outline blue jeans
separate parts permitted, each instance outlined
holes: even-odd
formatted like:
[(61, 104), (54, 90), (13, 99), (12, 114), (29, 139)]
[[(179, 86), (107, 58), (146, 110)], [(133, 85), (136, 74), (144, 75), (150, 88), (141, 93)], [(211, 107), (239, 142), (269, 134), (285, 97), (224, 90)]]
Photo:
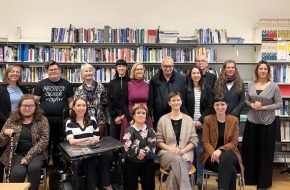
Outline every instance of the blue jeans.
[(203, 175), (203, 168), (204, 168), (203, 164), (200, 163), (200, 158), (203, 151), (202, 134), (202, 129), (197, 129), (196, 132), (198, 136), (198, 147), (194, 149), (195, 153), (194, 151), (195, 157), (194, 162), (197, 169), (197, 173), (196, 171), (197, 177), (197, 183), (202, 183)]

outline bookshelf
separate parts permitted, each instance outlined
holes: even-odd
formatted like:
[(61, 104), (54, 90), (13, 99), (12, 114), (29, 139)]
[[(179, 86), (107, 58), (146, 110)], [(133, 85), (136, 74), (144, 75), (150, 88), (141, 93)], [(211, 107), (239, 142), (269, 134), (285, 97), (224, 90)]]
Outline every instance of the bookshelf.
[(245, 71), (247, 79), (251, 79), (252, 77), (247, 70), (251, 69), (256, 62), (256, 58), (260, 48), (261, 44), (257, 43), (235, 44), (220, 43), (222, 44), (177, 43), (88, 43), (41, 42), (0, 42), (0, 68), (5, 68), (10, 64), (19, 64), (24, 66), (23, 82), (31, 83), (35, 83), (46, 77), (44, 65), (48, 60), (54, 60), (58, 62), (62, 69), (62, 77), (73, 83), (81, 83), (79, 66), (84, 63), (91, 63), (97, 70), (95, 80), (106, 83), (112, 79), (115, 73), (114, 66), (117, 59), (125, 59), (129, 64), (129, 68), (136, 62), (141, 62), (145, 64), (146, 70), (146, 80), (149, 80), (159, 69), (161, 61), (164, 56), (169, 56), (173, 57), (177, 70), (184, 74), (186, 74), (191, 66), (195, 63), (195, 58), (197, 54), (206, 53), (210, 58), (210, 68), (217, 74), (224, 60), (231, 59), (237, 60), (239, 67), (246, 67), (240, 71)]

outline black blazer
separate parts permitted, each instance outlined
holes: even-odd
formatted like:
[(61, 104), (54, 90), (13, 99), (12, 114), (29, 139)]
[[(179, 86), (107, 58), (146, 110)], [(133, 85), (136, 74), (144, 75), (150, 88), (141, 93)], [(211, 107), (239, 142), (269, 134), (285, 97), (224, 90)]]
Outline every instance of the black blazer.
[[(9, 93), (7, 89), (7, 85), (5, 84), (0, 84), (0, 92), (1, 96), (0, 101), (0, 129), (2, 129), (2, 128), (9, 116), (11, 112), (11, 104), (10, 97)], [(19, 87), (24, 95), (25, 94), (29, 92), (25, 86), (19, 86)]]
[(207, 71), (203, 76), (203, 85), (204, 85), (212, 89), (214, 89), (214, 87), (217, 77), (216, 75), (211, 73)]
[[(201, 116), (199, 119), (200, 122), (203, 123), (204, 119), (205, 116), (213, 113), (212, 107), (213, 101), (213, 90), (212, 90), (208, 87), (203, 86), (201, 90), (200, 106), (200, 110)], [(190, 116), (193, 117), (194, 113), (195, 103), (195, 99), (194, 90), (190, 91), (187, 89), (185, 102), (186, 108)]]

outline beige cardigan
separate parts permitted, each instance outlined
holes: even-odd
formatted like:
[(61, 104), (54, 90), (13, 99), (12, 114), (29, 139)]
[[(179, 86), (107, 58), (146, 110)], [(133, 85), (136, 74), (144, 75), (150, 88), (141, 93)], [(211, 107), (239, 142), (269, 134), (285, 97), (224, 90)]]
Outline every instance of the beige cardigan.
[[(161, 117), (157, 125), (157, 145), (162, 142), (170, 146), (175, 147), (177, 146), (176, 138), (171, 121), (170, 114), (171, 113), (168, 113)], [(179, 148), (184, 148), (190, 143), (192, 143), (194, 148), (198, 146), (198, 140), (197, 135), (195, 129), (194, 123), (191, 117), (188, 116), (184, 114), (182, 114), (182, 122), (180, 136), (179, 144)], [(192, 162), (193, 160), (193, 151), (189, 151), (183, 155), (184, 160)], [(158, 154), (158, 156), (160, 156), (168, 151), (164, 150), (160, 150)]]

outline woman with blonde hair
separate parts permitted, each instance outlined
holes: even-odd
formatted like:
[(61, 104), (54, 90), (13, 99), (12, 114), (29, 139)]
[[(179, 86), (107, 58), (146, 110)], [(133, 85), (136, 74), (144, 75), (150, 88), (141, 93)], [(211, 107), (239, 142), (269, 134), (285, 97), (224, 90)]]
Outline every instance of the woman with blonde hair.
[[(149, 84), (146, 82), (144, 80), (145, 66), (141, 63), (136, 63), (132, 66), (130, 75), (131, 81), (128, 82), (128, 108), (130, 113), (132, 112), (132, 108), (136, 105), (141, 104), (145, 105), (148, 110), (148, 116), (146, 122), (147, 125), (152, 128), (153, 127), (152, 120), (150, 115), (151, 111), (150, 112), (151, 109), (147, 107), (148, 105), (149, 95)], [(123, 119), (121, 130), (121, 137), (123, 137), (125, 131), (129, 126), (133, 124), (133, 120), (129, 121), (125, 118)]]
[[(17, 105), (22, 95), (27, 93), (29, 91), (22, 84), (22, 68), (18, 65), (10, 65), (7, 69), (4, 75), (3, 79), (3, 83), (0, 84), (0, 92), (1, 96), (0, 101), (0, 131), (8, 118), (10, 113), (16, 110), (16, 105)], [(0, 182), (2, 182), (3, 178), (3, 170), (0, 164)], [(0, 148), (0, 155), (2, 155), (3, 149)]]
[(74, 95), (74, 99), (76, 99), (80, 97), (84, 98), (88, 102), (88, 106), (90, 107), (94, 107), (96, 109), (89, 109), (89, 114), (96, 117), (97, 119), (97, 124), (100, 130), (101, 136), (104, 131), (106, 119), (105, 118), (104, 108), (107, 104), (107, 92), (103, 84), (94, 80), (95, 72), (95, 68), (90, 64), (86, 63), (81, 66), (81, 76), (83, 80), (83, 84), (77, 88)]

